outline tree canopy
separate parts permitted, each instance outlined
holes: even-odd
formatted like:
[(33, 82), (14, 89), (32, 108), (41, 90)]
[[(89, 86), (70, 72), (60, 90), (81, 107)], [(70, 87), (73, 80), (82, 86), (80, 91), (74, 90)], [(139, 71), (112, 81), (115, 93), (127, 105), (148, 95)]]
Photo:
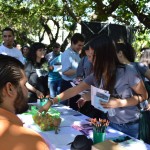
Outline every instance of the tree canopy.
[(79, 23), (79, 25), (81, 21), (92, 21), (107, 22), (111, 18), (113, 22), (118, 24), (127, 26), (131, 26), (137, 30), (141, 34), (145, 33), (149, 34), (150, 28), (150, 4), (149, 0), (89, 0), (12, 0), (6, 1), (0, 0), (0, 28), (1, 30), (7, 26), (11, 27), (15, 30), (16, 36), (16, 41), (23, 45), (28, 43), (29, 44), (33, 43), (35, 40), (42, 42), (45, 34), (46, 34), (49, 41), (48, 45), (51, 46), (55, 42), (56, 42), (62, 29), (67, 32), (67, 36), (65, 38), (63, 42), (63, 48), (68, 44), (68, 40), (72, 35), (75, 31), (77, 23)]

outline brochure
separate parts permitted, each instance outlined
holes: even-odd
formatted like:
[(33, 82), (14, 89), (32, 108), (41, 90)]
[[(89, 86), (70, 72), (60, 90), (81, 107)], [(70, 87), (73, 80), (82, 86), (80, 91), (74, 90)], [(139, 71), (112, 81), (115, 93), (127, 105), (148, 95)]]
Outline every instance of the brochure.
[(103, 108), (101, 104), (99, 103), (102, 102), (106, 102), (106, 104), (109, 100), (110, 96), (109, 91), (104, 90), (97, 88), (93, 86), (91, 86), (91, 104), (96, 108), (106, 113), (108, 110), (108, 109)]

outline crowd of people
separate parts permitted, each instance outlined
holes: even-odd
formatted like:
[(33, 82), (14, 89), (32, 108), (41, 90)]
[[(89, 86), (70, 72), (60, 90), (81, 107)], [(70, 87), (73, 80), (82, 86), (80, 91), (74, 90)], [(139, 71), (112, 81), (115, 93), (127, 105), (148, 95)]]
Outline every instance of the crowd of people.
[[(26, 45), (18, 49), (13, 47), (14, 41), (14, 31), (10, 28), (6, 27), (2, 32), (3, 42), (0, 47), (0, 80), (2, 81), (0, 85), (0, 125), (3, 127), (0, 132), (0, 145), (5, 146), (5, 140), (13, 139), (10, 146), (13, 147), (18, 147), (22, 150), (29, 149), (48, 149), (47, 145), (44, 141), (41, 136), (28, 129), (24, 128), (22, 122), (15, 114), (25, 112), (28, 108), (28, 103), (37, 102), (37, 99), (47, 98), (49, 99), (45, 105), (40, 108), (39, 112), (46, 111), (54, 104), (59, 103), (70, 106), (73, 110), (79, 110), (84, 114), (90, 117), (103, 118), (107, 118), (110, 122), (110, 126), (133, 137), (138, 138), (139, 124), (139, 118), (140, 110), (139, 105), (143, 104), (144, 109), (150, 110), (148, 102), (149, 94), (145, 87), (144, 83), (145, 81), (149, 82), (150, 78), (150, 49), (143, 50), (142, 53), (140, 62), (135, 62), (135, 58), (136, 56), (135, 51), (130, 43), (116, 43), (111, 38), (106, 35), (98, 35), (94, 37), (85, 45), (85, 37), (79, 33), (75, 33), (72, 37), (70, 47), (63, 52), (61, 52), (61, 45), (58, 43), (54, 43), (52, 52), (47, 52), (44, 43), (34, 42), (30, 47)], [(113, 116), (106, 112), (104, 112), (95, 108), (91, 105), (91, 85), (106, 91), (110, 94), (110, 98), (107, 103), (101, 102), (100, 103), (103, 108), (112, 109), (116, 112)], [(78, 93), (87, 90), (85, 94), (81, 95)], [(75, 83), (75, 86), (72, 86), (71, 82)], [(80, 54), (83, 54), (81, 59)]]

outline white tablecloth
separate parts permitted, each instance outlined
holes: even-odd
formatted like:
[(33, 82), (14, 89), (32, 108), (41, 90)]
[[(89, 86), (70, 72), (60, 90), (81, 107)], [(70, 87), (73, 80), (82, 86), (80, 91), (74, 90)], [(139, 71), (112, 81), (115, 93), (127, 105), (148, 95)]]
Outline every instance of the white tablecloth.
[[(55, 134), (55, 131), (41, 131), (39, 127), (35, 124), (34, 123), (31, 115), (26, 115), (24, 114), (18, 115), (21, 120), (25, 123), (24, 126), (32, 129), (38, 132), (45, 140), (49, 145), (51, 149), (52, 150), (68, 150), (70, 149), (70, 145), (67, 144), (71, 142), (74, 140), (74, 139), (76, 135), (81, 135), (82, 133), (72, 127), (73, 124), (75, 123), (84, 122), (88, 122), (85, 120), (89, 118), (88, 117), (77, 112), (65, 106), (60, 106), (62, 107), (54, 107), (61, 112), (62, 124), (61, 122), (60, 130), (58, 134)], [(146, 144), (145, 145), (142, 141), (137, 140), (134, 145), (133, 143), (128, 150), (136, 148), (142, 150), (150, 150), (150, 145)], [(124, 134), (118, 131), (108, 127), (106, 134), (106, 139), (115, 138)], [(90, 133), (89, 138), (92, 138), (92, 134), (91, 135)]]

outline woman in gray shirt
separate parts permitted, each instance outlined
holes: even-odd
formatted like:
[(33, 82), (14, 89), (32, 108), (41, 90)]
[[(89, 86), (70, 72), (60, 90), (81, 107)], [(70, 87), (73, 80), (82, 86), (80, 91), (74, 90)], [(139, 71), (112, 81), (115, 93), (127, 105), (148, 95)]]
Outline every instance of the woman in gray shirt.
[[(136, 138), (138, 137), (138, 132), (139, 126), (138, 122), (139, 116), (139, 110), (137, 106), (138, 103), (144, 101), (147, 97), (147, 93), (143, 83), (141, 79), (136, 71), (133, 66), (120, 64), (116, 54), (116, 50), (114, 42), (107, 36), (101, 35), (91, 41), (89, 50), (91, 56), (91, 60), (93, 63), (93, 73), (89, 76), (82, 82), (78, 85), (63, 92), (55, 97), (52, 101), (48, 101), (40, 110), (41, 111), (48, 110), (51, 105), (58, 102), (69, 98), (79, 93), (84, 90), (89, 89), (90, 85), (94, 85), (95, 87), (103, 89), (108, 91), (111, 95), (110, 99), (108, 103), (101, 103), (104, 107), (108, 109), (113, 108), (116, 112), (116, 116), (108, 116), (110, 123), (114, 124), (114, 128)], [(118, 95), (116, 98), (116, 90)]]

